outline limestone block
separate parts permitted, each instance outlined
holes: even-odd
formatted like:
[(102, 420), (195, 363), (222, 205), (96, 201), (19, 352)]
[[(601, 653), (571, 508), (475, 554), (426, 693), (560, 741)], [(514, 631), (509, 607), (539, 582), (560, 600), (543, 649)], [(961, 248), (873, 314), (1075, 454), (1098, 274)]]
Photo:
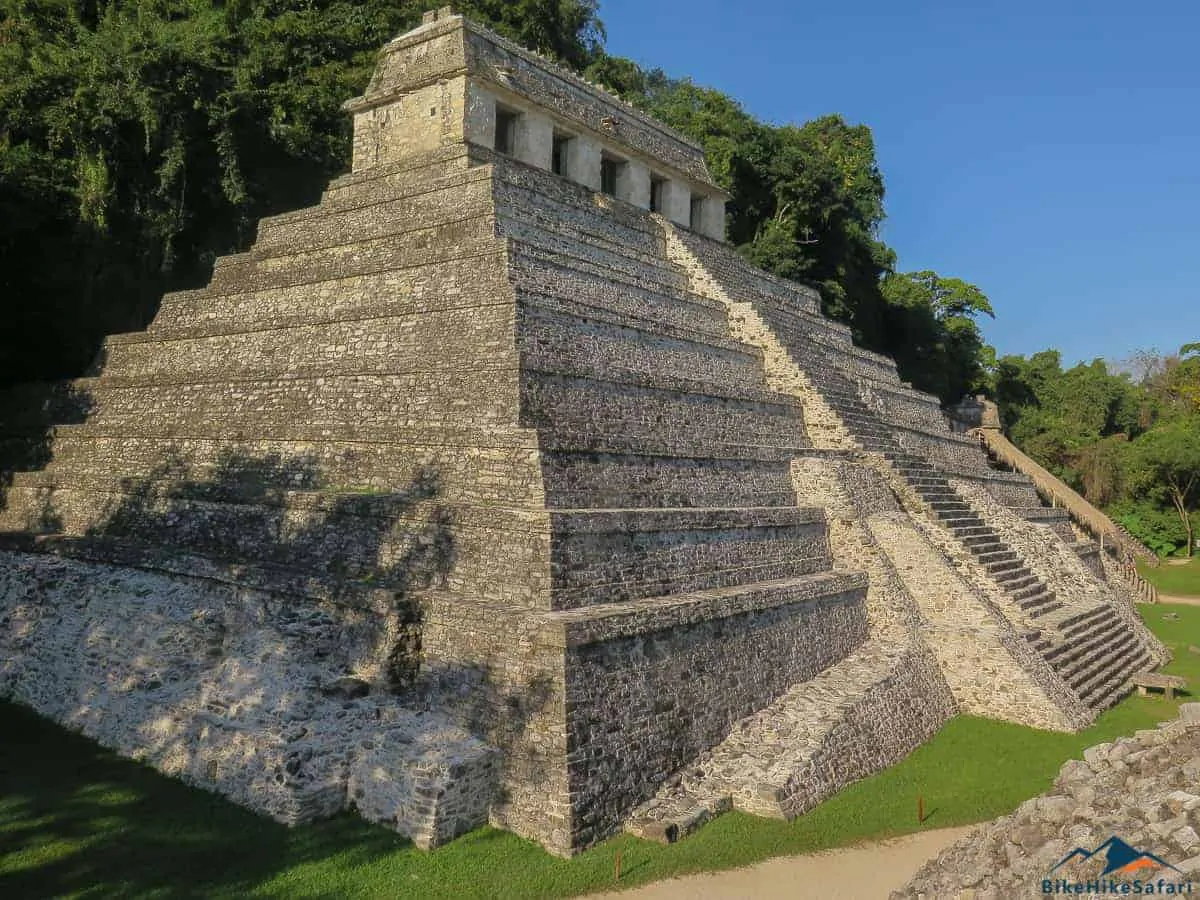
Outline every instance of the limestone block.
[(491, 149), (495, 146), (496, 134), (496, 97), (472, 80), (465, 87), (465, 104), (464, 137), (466, 141)]
[(518, 122), (515, 139), (514, 156), (521, 161), (547, 171), (551, 169), (552, 161), (554, 128), (552, 120), (548, 116), (532, 111), (522, 112)]
[(687, 184), (675, 179), (667, 179), (662, 186), (662, 215), (674, 223), (687, 227), (690, 223), (691, 211), (691, 191)]
[(567, 146), (567, 157), (566, 174), (569, 179), (592, 190), (599, 190), (601, 186), (601, 147), (599, 143), (583, 135), (571, 139)]
[(647, 166), (636, 160), (629, 160), (622, 165), (619, 171), (617, 183), (617, 198), (644, 209), (649, 209), (650, 203), (650, 172)]
[(726, 201), (722, 198), (714, 196), (704, 198), (702, 210), (702, 220), (697, 226), (694, 222), (695, 229), (708, 237), (721, 241), (725, 240), (726, 224)]

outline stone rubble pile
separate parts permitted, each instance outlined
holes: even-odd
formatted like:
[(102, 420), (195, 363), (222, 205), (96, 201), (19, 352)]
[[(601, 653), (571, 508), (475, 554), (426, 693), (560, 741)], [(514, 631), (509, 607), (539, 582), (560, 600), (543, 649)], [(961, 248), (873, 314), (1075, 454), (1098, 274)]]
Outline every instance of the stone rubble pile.
[(1014, 813), (985, 824), (925, 864), (902, 890), (891, 893), (892, 900), (942, 900), (1001, 900), (1042, 894), (1045, 879), (1085, 882), (1101, 877), (1107, 856), (1103, 849), (1090, 859), (1078, 858), (1052, 872), (1056, 865), (1079, 847), (1090, 853), (1115, 836), (1143, 854), (1153, 854), (1180, 871), (1151, 867), (1118, 877), (1111, 873), (1105, 879), (1181, 882), (1193, 881), (1200, 888), (1200, 702), (1182, 705), (1180, 719), (1084, 751), (1083, 760), (1070, 760), (1062, 767), (1051, 791), (1023, 803)]

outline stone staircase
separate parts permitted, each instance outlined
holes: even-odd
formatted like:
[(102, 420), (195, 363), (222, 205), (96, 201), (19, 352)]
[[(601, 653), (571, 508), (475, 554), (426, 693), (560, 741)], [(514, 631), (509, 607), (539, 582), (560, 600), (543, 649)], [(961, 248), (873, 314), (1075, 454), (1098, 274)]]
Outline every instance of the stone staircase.
[(882, 453), (931, 512), (932, 516), (965, 547), (1020, 611), (1029, 628), (1023, 631), (1035, 650), (1089, 707), (1103, 711), (1123, 696), (1130, 673), (1152, 669), (1156, 663), (1151, 652), (1121, 618), (1115, 615), (1110, 605), (1103, 602), (1083, 611), (1066, 607), (1049, 585), (1030, 570), (1029, 565), (980, 517), (937, 468), (924, 459), (903, 451), (895, 442), (886, 426), (861, 400), (848, 382), (835, 372), (827, 370), (813, 376), (826, 398), (864, 449)]
[(1153, 669), (1157, 663), (1150, 651), (1127, 624), (1113, 615), (1110, 605), (1101, 603), (1086, 610), (1048, 619), (1039, 627), (1025, 633), (1026, 639), (1088, 706), (1100, 710), (1106, 709), (1127, 693), (1126, 683), (1131, 673)]
[(889, 640), (873, 640), (848, 657), (736, 725), (727, 738), (667, 780), (656, 796), (638, 808), (626, 824), (626, 830), (640, 837), (669, 844), (685, 836), (729, 808), (770, 818), (794, 819), (855, 780), (895, 761), (937, 732), (943, 722), (954, 714), (953, 703), (933, 664), (920, 647)]
[[(948, 464), (985, 480), (989, 471), (986, 457), (971, 439), (952, 434), (935, 400), (909, 399), (915, 392), (900, 381), (893, 364), (851, 346), (847, 332), (812, 324), (816, 317), (810, 301), (799, 290), (764, 284), (724, 249), (690, 236), (685, 239), (693, 256), (718, 277), (718, 287), (739, 302), (748, 302), (776, 336), (817, 395), (863, 451), (880, 454), (918, 498), (932, 519), (943, 527), (1003, 593), (1012, 622), (1044, 660), (1089, 707), (1100, 711), (1119, 699), (1129, 675), (1160, 662), (1148, 643), (1109, 603), (1092, 604), (1068, 603), (972, 505), (950, 482), (953, 474), (905, 444), (944, 446)], [(904, 422), (881, 417), (880, 404), (892, 404), (892, 416), (903, 406)]]
[(884, 423), (862, 401), (847, 380), (834, 371), (826, 370), (812, 376), (826, 399), (864, 449), (882, 454), (928, 508), (936, 520), (961, 543), (1028, 617), (1035, 619), (1062, 608), (1062, 604), (1051, 589), (1029, 570), (1027, 565), (971, 507), (931, 463), (902, 449)]

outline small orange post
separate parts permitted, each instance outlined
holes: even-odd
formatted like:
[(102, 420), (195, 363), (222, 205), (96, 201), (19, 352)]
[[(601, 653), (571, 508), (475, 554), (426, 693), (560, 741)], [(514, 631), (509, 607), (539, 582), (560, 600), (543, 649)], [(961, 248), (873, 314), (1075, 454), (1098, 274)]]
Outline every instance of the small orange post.
[(918, 824), (923, 824), (925, 816), (924, 813), (924, 809), (923, 796), (919, 793), (917, 798), (918, 814)]
[(619, 881), (621, 876), (622, 850), (618, 849), (616, 854), (614, 866), (614, 880)]

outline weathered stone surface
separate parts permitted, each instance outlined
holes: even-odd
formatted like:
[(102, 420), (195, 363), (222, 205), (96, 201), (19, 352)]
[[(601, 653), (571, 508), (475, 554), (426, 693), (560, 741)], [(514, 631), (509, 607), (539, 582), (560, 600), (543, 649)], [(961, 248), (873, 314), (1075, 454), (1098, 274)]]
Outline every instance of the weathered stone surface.
[[(1175, 893), (1188, 893), (1187, 881), (1200, 873), (1196, 812), (1200, 807), (1200, 798), (1172, 786), (1189, 777), (1186, 766), (1200, 754), (1200, 732), (1170, 724), (1158, 730), (1084, 751), (1088, 762), (1068, 761), (1060, 771), (1054, 790), (1022, 805), (1015, 813), (983, 825), (924, 865), (904, 888), (892, 894), (893, 900), (904, 898), (961, 897), (964, 885), (1000, 898), (1039, 895), (1044, 878), (1083, 882), (1099, 878), (1106, 856), (1102, 846), (1115, 835), (1141, 853), (1152, 854), (1180, 871), (1153, 865), (1127, 876), (1116, 872), (1106, 877), (1118, 884), (1108, 892), (1122, 894), (1121, 882), (1167, 883)], [(1148, 777), (1129, 778), (1124, 760), (1151, 753), (1158, 755)], [(1089, 853), (1099, 850), (1094, 859), (1081, 858), (1051, 870), (1079, 846)], [(1085, 816), (1078, 805), (1085, 791), (1089, 798)]]
[[(58, 388), (20, 388), (0, 408), (0, 452), (24, 461), (0, 503), (0, 691), (129, 754), (290, 823), (351, 806), (431, 847), (488, 820), (568, 855), (626, 827), (657, 840), (676, 840), (729, 808), (788, 818), (911, 751), (959, 710), (1069, 731), (1118, 698), (1127, 675), (1164, 657), (1127, 605), (1073, 547), (1058, 514), (1038, 507), (1027, 480), (991, 471), (977, 445), (951, 430), (935, 399), (901, 383), (893, 361), (852, 345), (849, 328), (824, 318), (816, 292), (754, 269), (722, 241), (724, 200), (697, 145), (579, 78), (459, 17), (440, 13), (387, 46), (365, 95), (348, 104), (355, 121), (353, 171), (333, 182), (316, 207), (265, 219), (251, 250), (218, 260), (207, 288), (168, 295), (146, 332), (111, 336), (88, 377)], [(1038, 814), (1070, 828), (1103, 799), (1080, 785)], [(1156, 757), (1112, 750), (1088, 760), (1150, 778)], [(603, 159), (618, 166), (614, 197), (599, 192)], [(569, 139), (563, 173), (552, 174), (554, 136)], [(1196, 822), (1156, 816), (1182, 842)], [(662, 216), (648, 212), (652, 182), (663, 190)], [(1110, 643), (1120, 651), (1105, 663), (1093, 651)]]

